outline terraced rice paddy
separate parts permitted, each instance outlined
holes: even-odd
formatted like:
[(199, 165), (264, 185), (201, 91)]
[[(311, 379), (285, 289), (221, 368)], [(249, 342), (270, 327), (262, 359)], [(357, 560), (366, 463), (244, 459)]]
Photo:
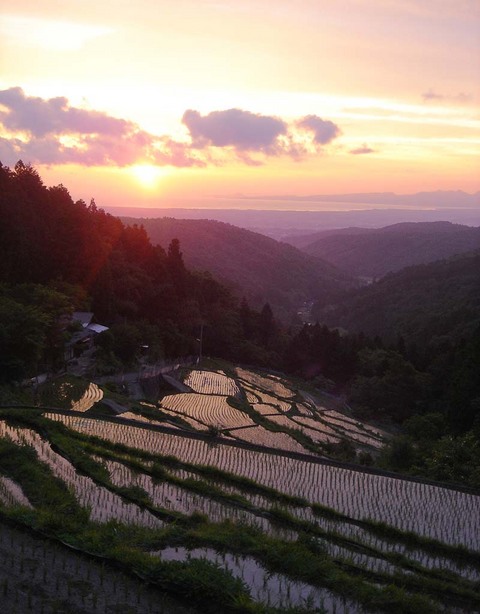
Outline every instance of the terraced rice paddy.
[(281, 414), (280, 410), (273, 406), (268, 404), (255, 402), (251, 404), (253, 409), (258, 413), (261, 415), (279, 415)]
[(60, 421), (80, 432), (94, 435), (116, 443), (122, 443), (155, 454), (175, 456), (188, 463), (211, 466), (249, 479), (293, 496), (303, 497), (310, 502), (333, 508), (354, 519), (368, 518), (450, 544), (462, 544), (469, 548), (480, 549), (480, 500), (478, 496), (451, 490), (432, 485), (325, 465), (316, 462), (221, 445), (212, 446), (202, 440), (150, 431), (124, 425), (104, 423), (91, 419), (49, 414), (51, 419)]
[(320, 431), (324, 434), (329, 435), (337, 439), (339, 435), (338, 431), (324, 424), (318, 420), (302, 416), (296, 416), (292, 418), (292, 422), (296, 423), (299, 428), (304, 427), (310, 430), (314, 429), (315, 430)]
[(285, 385), (279, 378), (274, 376), (268, 377), (259, 374), (242, 368), (237, 368), (236, 372), (239, 378), (255, 388), (271, 393), (277, 397), (290, 398), (294, 396), (294, 392)]
[[(238, 381), (245, 394), (247, 400), (255, 412), (266, 417), (277, 426), (283, 427), (286, 431), (293, 429), (300, 431), (321, 448), (323, 444), (336, 444), (342, 439), (347, 439), (359, 450), (367, 450), (374, 454), (383, 446), (388, 435), (385, 431), (362, 423), (335, 410), (327, 410), (321, 405), (315, 403), (311, 395), (300, 391), (294, 392), (293, 387), (288, 387), (285, 381), (273, 376), (263, 376), (247, 370), (237, 368)], [(285, 439), (284, 435), (279, 433), (277, 428), (278, 436), (273, 435), (269, 438), (270, 446), (282, 449)], [(294, 398), (296, 403), (291, 403)], [(269, 423), (263, 423), (265, 427)], [(310, 453), (309, 449), (305, 451)]]
[(270, 431), (261, 426), (256, 426), (231, 430), (230, 434), (233, 438), (252, 443), (259, 446), (264, 446), (274, 448), (279, 448), (286, 451), (292, 452), (305, 453), (305, 448), (292, 437), (286, 433)]
[[(158, 414), (158, 420), (151, 412), (144, 416), (131, 412), (123, 413), (123, 417), (145, 423), (169, 423), (166, 415), (182, 419), (183, 426), (177, 422), (176, 427), (224, 436), (232, 436), (243, 441), (290, 452), (295, 451), (309, 454), (316, 453), (322, 456), (332, 454), (330, 445), (339, 443), (344, 439), (348, 440), (356, 451), (367, 451), (375, 456), (384, 444), (387, 435), (380, 429), (362, 423), (335, 410), (327, 409), (316, 403), (310, 394), (297, 390), (284, 379), (277, 376), (262, 375), (249, 370), (236, 368), (236, 378), (228, 376), (223, 372), (194, 369), (187, 374), (184, 383), (178, 383), (185, 391), (165, 396), (155, 405), (143, 401), (139, 404), (154, 410), (158, 407), (163, 415)], [(92, 384), (80, 404), (80, 409), (89, 407), (87, 399), (94, 400)]]
[(102, 399), (104, 395), (102, 390), (94, 383), (90, 383), (87, 389), (81, 398), (77, 401), (72, 404), (71, 409), (74, 411), (85, 412), (89, 410), (94, 404)]
[(136, 472), (121, 463), (112, 461), (103, 461), (109, 472), (110, 478), (115, 485), (122, 487), (136, 486), (142, 488), (148, 495), (154, 506), (188, 515), (196, 513), (206, 515), (213, 522), (233, 521), (258, 528), (270, 534), (278, 535), (280, 531), (274, 528), (268, 520), (260, 515), (256, 515), (235, 506), (227, 505), (191, 491), (178, 485), (152, 479), (149, 475)]
[(138, 524), (149, 527), (162, 527), (162, 522), (145, 510), (140, 509), (137, 505), (125, 503), (121, 497), (99, 486), (90, 478), (79, 474), (68, 460), (54, 451), (49, 442), (44, 440), (38, 433), (30, 429), (10, 427), (0, 420), (0, 436), (9, 439), (17, 444), (33, 447), (40, 461), (49, 466), (55, 476), (60, 478), (67, 486), (73, 490), (77, 499), (82, 506), (90, 509), (90, 518), (95, 521), (104, 523), (114, 519), (130, 524)]
[(370, 425), (366, 425), (358, 421), (348, 417), (334, 410), (329, 410), (321, 413), (319, 418), (334, 428), (340, 429), (348, 432), (370, 437), (375, 439), (378, 441), (385, 441), (389, 434), (384, 430)]
[(147, 424), (158, 425), (163, 425), (166, 423), (150, 418), (148, 418), (142, 415), (128, 411), (122, 413), (119, 417), (126, 420), (132, 420), (143, 423)]
[[(228, 599), (245, 599), (281, 610), (303, 606), (303, 613), (385, 611), (368, 607), (371, 591), (378, 591), (380, 603), (394, 602), (398, 612), (480, 612), (480, 496), (443, 487), (350, 468), (318, 458), (324, 449), (346, 438), (359, 450), (378, 451), (389, 434), (342, 412), (326, 408), (308, 393), (297, 390), (284, 379), (239, 368), (233, 378), (222, 372), (192, 370), (184, 381), (193, 391), (167, 395), (157, 404), (143, 402), (116, 419), (106, 420), (64, 412), (46, 412), (50, 427), (17, 426), (0, 419), (0, 437), (17, 446), (35, 450), (37, 460), (62, 482), (87, 514), (88, 521), (114, 540), (118, 526), (127, 540), (138, 531), (148, 531), (130, 544), (126, 558), (147, 567), (157, 561), (166, 584), (185, 568), (220, 587), (233, 581), (229, 591), (243, 591), (242, 596)], [(30, 514), (36, 514), (38, 501), (22, 480), (0, 470), (0, 512), (20, 506)], [(101, 398), (102, 391), (92, 383), (74, 407), (77, 412), (84, 412)], [(162, 428), (176, 418), (177, 432)], [(83, 605), (96, 613), (89, 597)], [(59, 431), (58, 439), (49, 440), (48, 433)], [(186, 433), (188, 426), (201, 434)], [(72, 430), (60, 430), (59, 423)], [(347, 585), (349, 600), (343, 597)]]
[(274, 396), (270, 394), (259, 390), (254, 390), (255, 393), (259, 398), (261, 404), (266, 404), (271, 406), (273, 411), (277, 409), (284, 413), (289, 411), (292, 407), (292, 404), (280, 398)]
[[(166, 578), (174, 578), (183, 568), (167, 566), (183, 565), (195, 572), (195, 563), (211, 566), (199, 568), (203, 583), (211, 577), (217, 588), (228, 578), (214, 575), (220, 570), (242, 582), (253, 602), (283, 609), (303, 606), (305, 614), (319, 611), (352, 613), (370, 611), (363, 601), (369, 590), (380, 591), (383, 600), (394, 599), (398, 611), (448, 611), (473, 612), (480, 602), (475, 593), (480, 572), (480, 555), (468, 554), (465, 564), (455, 558), (455, 551), (447, 546), (457, 544), (476, 551), (480, 550), (480, 497), (437, 486), (325, 464), (316, 459), (223, 444), (222, 439), (214, 440), (157, 431), (154, 425), (113, 422), (77, 415), (46, 413), (53, 424), (41, 426), (41, 433), (57, 432), (59, 422), (73, 430), (63, 432), (55, 447), (35, 429), (0, 422), (0, 437), (34, 449), (39, 459), (74, 493), (77, 501), (89, 510), (90, 521), (99, 522), (112, 540), (122, 525), (104, 524), (110, 519), (128, 524), (134, 536), (137, 527), (145, 527), (155, 535), (155, 547), (148, 547), (148, 532), (135, 539), (127, 550), (133, 561), (145, 555), (142, 565), (150, 565), (150, 560), (161, 561)], [(26, 500), (20, 484), (7, 477), (0, 481), (0, 500), (8, 507)], [(407, 540), (399, 533), (387, 538), (368, 519), (439, 540), (434, 550), (429, 549), (429, 542)], [(80, 475), (75, 461), (62, 452), (62, 446), (69, 441), (103, 471), (88, 475), (90, 464), (83, 464), (87, 475)], [(247, 437), (278, 435), (258, 426), (233, 428), (230, 436)], [(401, 603), (412, 596), (419, 600), (414, 609), (404, 610)], [(430, 610), (422, 610), (423, 599), (431, 600)], [(94, 440), (78, 436), (75, 432), (98, 437)], [(349, 600), (344, 597), (345, 585), (349, 587)], [(9, 498), (1, 495), (5, 492), (14, 494)], [(423, 581), (428, 597), (423, 597)], [(301, 567), (303, 576), (296, 575)]]
[(251, 418), (246, 414), (232, 407), (227, 401), (227, 397), (212, 395), (207, 395), (196, 393), (181, 393), (164, 397), (161, 402), (162, 407), (189, 417), (205, 425), (210, 425), (224, 429), (253, 425), (255, 424)]
[(210, 371), (192, 370), (185, 379), (184, 383), (197, 393), (228, 396), (235, 396), (239, 394), (239, 389), (234, 380), (224, 374)]

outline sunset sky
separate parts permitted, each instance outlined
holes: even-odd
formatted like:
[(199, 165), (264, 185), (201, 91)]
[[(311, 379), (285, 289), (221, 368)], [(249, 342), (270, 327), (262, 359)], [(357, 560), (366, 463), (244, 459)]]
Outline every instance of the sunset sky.
[(74, 198), (95, 198), (100, 206), (140, 206), (213, 205), (216, 196), (249, 196), (329, 194), (392, 191), (404, 193), (442, 189), (474, 192), (480, 189), (480, 0), (135, 0), (25, 0), (21, 3), (4, 3), (0, 17), (0, 162), (12, 167), (19, 158), (36, 166), (47, 185), (65, 184)]

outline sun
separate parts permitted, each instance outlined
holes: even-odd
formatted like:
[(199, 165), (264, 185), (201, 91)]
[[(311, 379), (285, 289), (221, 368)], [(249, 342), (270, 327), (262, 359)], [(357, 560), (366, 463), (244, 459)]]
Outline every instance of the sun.
[(167, 169), (153, 165), (145, 164), (139, 164), (131, 167), (131, 172), (138, 182), (146, 189), (154, 189), (158, 184), (159, 180), (167, 174)]

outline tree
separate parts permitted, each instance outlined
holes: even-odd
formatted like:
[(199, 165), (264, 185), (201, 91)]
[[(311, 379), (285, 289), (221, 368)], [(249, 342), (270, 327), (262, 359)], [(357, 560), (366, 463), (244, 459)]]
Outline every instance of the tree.
[(18, 380), (30, 374), (37, 373), (39, 369), (54, 369), (63, 364), (65, 337), (65, 323), (73, 309), (69, 297), (48, 286), (36, 284), (21, 284), (14, 286), (0, 285), (0, 320), (2, 324), (0, 328), (0, 378), (5, 381)]
[(187, 287), (187, 273), (183, 258), (183, 254), (180, 250), (180, 243), (178, 239), (174, 238), (169, 245), (167, 253), (167, 269), (178, 296), (182, 298), (186, 295)]
[(416, 460), (416, 455), (414, 446), (411, 440), (408, 437), (401, 436), (391, 439), (382, 451), (380, 459), (380, 464), (386, 468), (396, 471), (405, 472), (409, 470)]
[(422, 402), (428, 393), (429, 379), (427, 375), (418, 371), (398, 353), (390, 350), (378, 349), (364, 349), (359, 354), (359, 373), (351, 384), (349, 396), (349, 401), (365, 410), (375, 413), (385, 414), (397, 421), (401, 422), (410, 416), (421, 408)]

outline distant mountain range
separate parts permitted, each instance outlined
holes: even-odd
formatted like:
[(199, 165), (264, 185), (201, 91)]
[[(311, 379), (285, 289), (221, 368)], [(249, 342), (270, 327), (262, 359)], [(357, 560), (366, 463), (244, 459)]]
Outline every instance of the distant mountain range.
[(351, 228), (319, 232), (306, 235), (287, 237), (286, 241), (311, 255), (319, 257), (353, 275), (377, 278), (408, 266), (430, 262), (480, 248), (480, 228), (459, 225), (446, 222), (431, 222), (427, 223), (400, 223), (379, 229)]
[(253, 307), (261, 307), (265, 302), (269, 302), (277, 316), (286, 317), (296, 311), (304, 301), (317, 300), (328, 302), (345, 289), (355, 284), (351, 277), (317, 257), (308, 255), (293, 247), (260, 234), (223, 223), (210, 220), (190, 220), (167, 218), (152, 219), (122, 218), (123, 223), (143, 225), (152, 243), (159, 244), (166, 249), (173, 238), (177, 238), (187, 266), (199, 270), (207, 270), (220, 280), (232, 287), (238, 296), (245, 296)]

